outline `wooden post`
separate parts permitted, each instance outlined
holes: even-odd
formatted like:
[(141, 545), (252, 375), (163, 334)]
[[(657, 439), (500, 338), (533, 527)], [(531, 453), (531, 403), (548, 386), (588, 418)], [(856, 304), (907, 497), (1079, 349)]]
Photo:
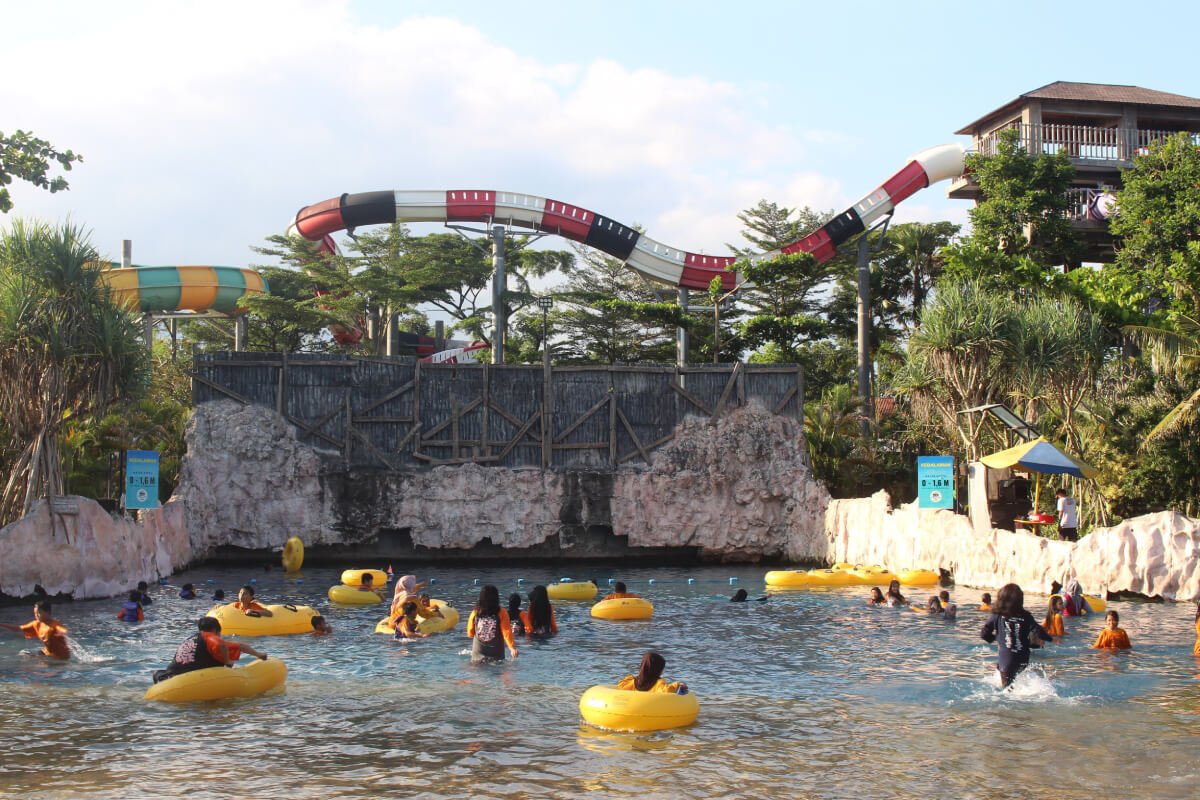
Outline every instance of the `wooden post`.
[(617, 465), (617, 403), (615, 391), (613, 384), (613, 374), (610, 370), (609, 375), (609, 451), (610, 465), (615, 469)]
[(551, 466), (553, 441), (552, 436), (552, 410), (551, 406), (552, 398), (552, 372), (550, 362), (548, 343), (544, 343), (543, 386), (542, 411), (542, 468), (547, 469)]
[(352, 446), (352, 418), (350, 389), (346, 388), (344, 395), (344, 409), (345, 423), (343, 453), (344, 465), (347, 470), (350, 466)]
[(454, 399), (452, 402), (451, 413), (451, 440), (452, 444), (451, 449), (452, 454), (451, 459), (457, 459), (461, 457), (460, 448), (459, 423), (460, 406), (458, 400)]
[(482, 366), (482, 377), (481, 430), (480, 454), (485, 460), (491, 455), (490, 434), (489, 426), (490, 422), (490, 381), (491, 375), (490, 364), (484, 362)]
[[(421, 362), (417, 361), (414, 366), (413, 381), (413, 425), (419, 430), (423, 428), (422, 424), (420, 404), (421, 390)], [(418, 455), (421, 450), (421, 436), (419, 432), (413, 439), (413, 452), (414, 456)]]
[(279, 370), (276, 403), (276, 412), (282, 416), (286, 413), (287, 360), (287, 351), (281, 353), (281, 361)]

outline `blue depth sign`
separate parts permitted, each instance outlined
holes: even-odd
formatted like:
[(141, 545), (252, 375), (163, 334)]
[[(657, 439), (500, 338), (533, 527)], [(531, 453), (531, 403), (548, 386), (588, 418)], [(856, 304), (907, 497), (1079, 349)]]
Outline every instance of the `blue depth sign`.
[(130, 509), (144, 509), (157, 508), (159, 504), (158, 480), (159, 476), (159, 451), (128, 450), (126, 456), (125, 508)]
[(918, 456), (918, 493), (919, 507), (927, 509), (953, 509), (955, 494), (954, 460), (953, 456)]

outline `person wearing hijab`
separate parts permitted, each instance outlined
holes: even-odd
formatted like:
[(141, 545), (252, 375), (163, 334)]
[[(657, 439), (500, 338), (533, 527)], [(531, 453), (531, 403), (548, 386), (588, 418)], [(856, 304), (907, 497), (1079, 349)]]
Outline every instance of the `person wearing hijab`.
[(425, 619), (444, 616), (437, 608), (422, 602), (418, 591), (426, 585), (417, 582), (414, 575), (404, 575), (397, 581), (390, 610), (390, 617), (394, 622), (403, 616), (403, 607), (405, 603), (411, 601), (416, 603), (418, 616)]
[(687, 684), (680, 682), (668, 683), (660, 677), (665, 667), (665, 658), (655, 651), (648, 651), (642, 658), (637, 676), (629, 675), (617, 683), (617, 688), (622, 690), (684, 694), (688, 693)]

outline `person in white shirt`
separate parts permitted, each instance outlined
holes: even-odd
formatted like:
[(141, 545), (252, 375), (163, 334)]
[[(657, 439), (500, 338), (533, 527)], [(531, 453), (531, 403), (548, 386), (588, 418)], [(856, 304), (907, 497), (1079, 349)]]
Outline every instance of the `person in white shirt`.
[(1056, 491), (1057, 499), (1058, 527), (1061, 538), (1066, 541), (1074, 542), (1078, 541), (1078, 524), (1077, 509), (1075, 499), (1069, 496), (1066, 490), (1061, 488)]

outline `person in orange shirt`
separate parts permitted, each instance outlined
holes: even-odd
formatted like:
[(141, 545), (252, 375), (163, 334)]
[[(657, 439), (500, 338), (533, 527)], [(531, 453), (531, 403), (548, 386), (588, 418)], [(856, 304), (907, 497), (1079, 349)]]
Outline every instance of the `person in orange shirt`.
[(519, 655), (512, 635), (511, 624), (507, 611), (501, 607), (498, 588), (489, 584), (482, 587), (477, 603), (469, 617), (467, 627), (467, 635), (473, 639), (471, 657), (472, 663), (504, 660), (506, 646), (514, 659)]
[(1131, 649), (1131, 644), (1125, 631), (1118, 626), (1119, 620), (1118, 612), (1109, 610), (1106, 616), (1106, 628), (1102, 630), (1092, 649), (1122, 650)]
[(239, 591), (237, 600), (232, 605), (236, 608), (244, 612), (247, 616), (258, 617), (272, 617), (274, 613), (255, 600), (255, 591), (252, 585), (244, 585)]
[(1043, 628), (1052, 636), (1063, 636), (1066, 632), (1063, 617), (1063, 602), (1061, 596), (1052, 596), (1046, 617), (1043, 622)]
[(626, 598), (636, 598), (641, 597), (636, 594), (627, 592), (627, 586), (622, 582), (615, 582), (614, 591), (602, 598), (602, 601)]
[(979, 610), (987, 612), (992, 610), (992, 595), (986, 592), (981, 595), (981, 600)]
[(525, 635), (533, 637), (546, 637), (557, 634), (558, 630), (553, 609), (548, 596), (547, 588), (543, 585), (536, 585), (528, 595), (529, 607), (527, 611), (520, 612), (520, 616)]
[(221, 627), (218, 619), (206, 616), (200, 618), (198, 623), (199, 633), (180, 644), (171, 662), (165, 670), (155, 670), (152, 674), (153, 683), (157, 683), (183, 673), (211, 667), (232, 666), (244, 652), (263, 660), (267, 660), (267, 655), (247, 644), (224, 640), (220, 637)]
[(1193, 655), (1200, 656), (1200, 600), (1197, 600), (1197, 607), (1195, 619), (1196, 642), (1193, 649)]
[(418, 607), (416, 601), (408, 600), (402, 607), (402, 613), (395, 624), (394, 639), (399, 640), (407, 639), (426, 638), (430, 634), (422, 633), (418, 630), (419, 621), (417, 617)]
[(637, 676), (629, 675), (618, 682), (616, 688), (620, 690), (688, 694), (688, 688), (686, 684), (681, 682), (668, 683), (660, 677), (665, 667), (665, 658), (660, 654), (654, 651), (649, 651), (643, 656)]
[(35, 619), (23, 625), (0, 623), (0, 628), (24, 634), (25, 638), (41, 640), (43, 646), (42, 655), (53, 658), (65, 660), (70, 659), (70, 652), (66, 638), (67, 629), (53, 618), (51, 604), (47, 601), (38, 601), (33, 607)]

